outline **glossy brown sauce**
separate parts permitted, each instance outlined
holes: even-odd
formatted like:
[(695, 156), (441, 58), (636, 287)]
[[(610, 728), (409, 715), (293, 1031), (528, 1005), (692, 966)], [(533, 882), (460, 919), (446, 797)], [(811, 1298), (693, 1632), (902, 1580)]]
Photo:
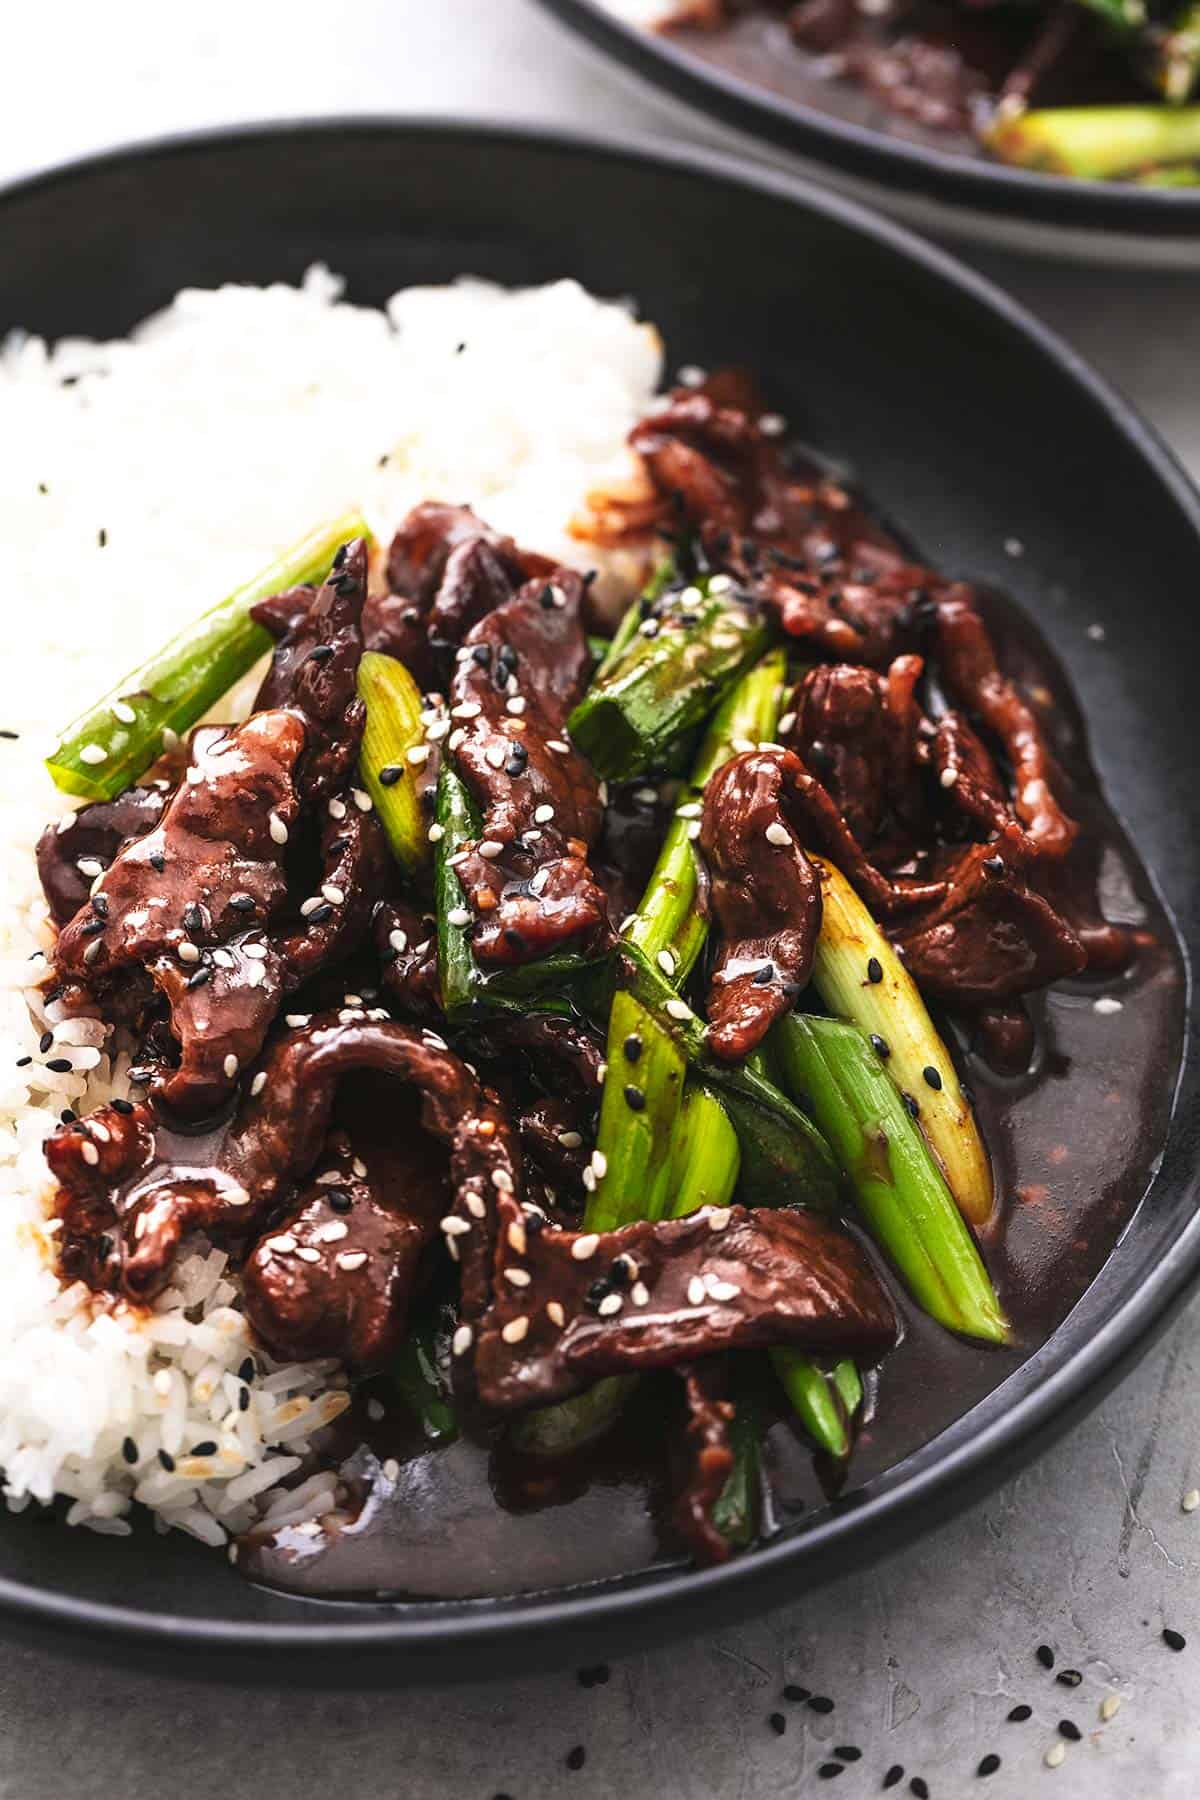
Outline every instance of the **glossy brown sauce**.
[[(1036, 627), (1006, 599), (984, 595), (979, 598), (1004, 667), (1042, 709), (1070, 787), (1062, 796), (1082, 827), (1083, 851), (1072, 878), (1075, 906), (1146, 933), (1132, 969), (1118, 978), (1069, 980), (1033, 1002), (1038, 1044), (1032, 1069), (1018, 1078), (999, 1077), (969, 1048), (963, 1062), (997, 1172), (998, 1210), (984, 1241), (985, 1257), (1014, 1327), (1014, 1347), (1001, 1351), (959, 1341), (908, 1306), (894, 1281), (889, 1284), (905, 1315), (905, 1336), (878, 1372), (873, 1415), (860, 1434), (844, 1487), (851, 1492), (926, 1443), (995, 1388), (1053, 1333), (1098, 1272), (1148, 1187), (1162, 1155), (1183, 1043), (1185, 991), (1179, 945), (1146, 870), (1100, 792), (1085, 749), (1083, 726), (1064, 674)], [(364, 1438), (343, 1468), (360, 1508), (328, 1531), (306, 1526), (242, 1548), (241, 1568), (251, 1579), (297, 1593), (332, 1599), (367, 1596), (453, 1598), (564, 1588), (642, 1570), (680, 1554), (664, 1522), (672, 1438), (678, 1419), (678, 1382), (666, 1375), (642, 1380), (620, 1424), (598, 1447), (557, 1465), (517, 1458), (499, 1435), (429, 1449), (398, 1403), (378, 1422), (359, 1414)], [(783, 1417), (769, 1430), (767, 1530), (786, 1529), (826, 1502), (813, 1458), (798, 1431)]]

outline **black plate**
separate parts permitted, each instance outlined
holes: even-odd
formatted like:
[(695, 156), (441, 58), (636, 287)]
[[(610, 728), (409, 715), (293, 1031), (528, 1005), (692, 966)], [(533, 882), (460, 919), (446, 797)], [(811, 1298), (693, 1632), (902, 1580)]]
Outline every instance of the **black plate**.
[[(752, 357), (803, 436), (849, 456), (869, 489), (939, 565), (1009, 587), (1037, 615), (1072, 672), (1096, 732), (1099, 769), (1191, 943), (1200, 934), (1200, 807), (1193, 688), (1199, 658), (1200, 500), (1152, 432), (1063, 345), (1012, 302), (947, 257), (848, 203), (727, 161), (490, 130), (364, 122), (251, 130), (135, 148), (57, 171), (0, 195), (0, 331), (17, 324), (47, 333), (121, 333), (183, 285), (298, 278), (314, 258), (348, 275), (352, 298), (379, 303), (399, 285), (474, 272), (516, 283), (572, 273), (599, 292), (634, 295), (663, 329), (675, 361)], [(658, 1572), (577, 1595), (451, 1605), (321, 1606), (251, 1589), (215, 1554), (178, 1537), (120, 1542), (0, 1515), (0, 1613), (9, 1626), (155, 1663), (178, 1651), (221, 1673), (277, 1675), (286, 1660), (316, 1680), (438, 1678), (626, 1646), (765, 1606), (871, 1556), (1000, 1477), (1050, 1438), (1143, 1347), (1184, 1292), (1199, 1262), (1197, 1060), (1190, 1057), (1168, 1155), (1152, 1191), (1094, 1286), (1049, 1343), (983, 1404), (904, 1464), (802, 1530), (716, 1572)], [(1014, 533), (1028, 548), (1016, 563), (1001, 548)], [(1103, 647), (1085, 635), (1096, 618), (1108, 628)]]
[(806, 102), (774, 88), (750, 66), (763, 59), (748, 59), (743, 73), (719, 65), (680, 34), (657, 33), (616, 18), (601, 0), (540, 0), (547, 9), (594, 44), (652, 82), (738, 130), (830, 165), (847, 174), (982, 212), (1052, 225), (1170, 238), (1200, 235), (1200, 189), (1158, 189), (1055, 177), (1015, 168), (938, 143), (936, 134), (906, 135), (887, 127), (881, 109), (868, 104), (852, 83), (813, 79), (806, 83)]

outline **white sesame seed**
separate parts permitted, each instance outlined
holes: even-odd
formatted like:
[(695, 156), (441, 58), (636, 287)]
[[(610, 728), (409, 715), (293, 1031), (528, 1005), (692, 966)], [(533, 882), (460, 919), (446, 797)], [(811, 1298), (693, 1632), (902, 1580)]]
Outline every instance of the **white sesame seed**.
[(701, 824), (697, 821), (693, 821), (688, 824), (687, 831), (687, 837), (690, 842), (694, 842), (699, 839), (701, 832)]
[(257, 1097), (263, 1091), (267, 1084), (267, 1071), (261, 1070), (254, 1076), (250, 1086), (250, 1093), (252, 1097)]
[(444, 828), (439, 824), (435, 822), (429, 826), (427, 834), (428, 841), (435, 844), (441, 841), (444, 836)]
[(585, 1189), (589, 1194), (596, 1191), (597, 1182), (595, 1174), (589, 1164), (582, 1172), (582, 1182)]
[(321, 1262), (320, 1251), (308, 1246), (303, 1246), (297, 1249), (296, 1253), (297, 1259), (309, 1264), (315, 1264)]
[(709, 1295), (714, 1300), (719, 1302), (732, 1300), (740, 1294), (740, 1288), (735, 1284), (715, 1278), (708, 1277), (706, 1284)]
[(368, 1173), (367, 1167), (365, 1163), (361, 1158), (356, 1156), (352, 1159), (351, 1166), (352, 1171), (355, 1177), (361, 1180), (366, 1178)]
[(94, 1143), (83, 1139), (80, 1146), (81, 1155), (85, 1163), (91, 1166), (96, 1166), (99, 1162), (99, 1151)]
[[(268, 947), (262, 943), (246, 943), (241, 947), (243, 956), (253, 962), (260, 962), (265, 961), (268, 955)], [(214, 960), (222, 961), (223, 966), (233, 966), (233, 958), (229, 958), (228, 964), (225, 963), (222, 953), (214, 952)]]
[(541, 831), (535, 828), (528, 828), (523, 835), (522, 842), (527, 845), (537, 843), (542, 840), (543, 834)]
[(181, 961), (188, 964), (195, 964), (200, 961), (201, 953), (199, 947), (187, 940), (183, 940), (178, 947), (178, 954)]
[(370, 812), (373, 808), (373, 802), (370, 795), (364, 790), (355, 787), (352, 791), (352, 798), (357, 809), (364, 814)]
[(1121, 1707), (1121, 1697), (1116, 1694), (1110, 1694), (1104, 1698), (1099, 1707), (1099, 1715), (1102, 1721), (1106, 1723), (1111, 1721)]
[(589, 1233), (577, 1237), (571, 1247), (571, 1255), (574, 1260), (582, 1261), (589, 1260), (596, 1252), (599, 1242), (599, 1234)]
[(438, 1050), (447, 1050), (449, 1046), (445, 1039), (428, 1028), (423, 1028), (422, 1035), (426, 1044)]
[(942, 788), (949, 789), (956, 785), (959, 777), (959, 772), (956, 768), (948, 766), (941, 771), (939, 777), (939, 782)]
[(687, 1022), (691, 1017), (691, 1010), (686, 1003), (678, 999), (670, 999), (665, 1004), (664, 1009), (668, 1016), (678, 1022)]
[(505, 1325), (501, 1331), (501, 1335), (504, 1341), (511, 1345), (517, 1344), (524, 1339), (528, 1332), (529, 1322), (528, 1318), (524, 1316), (518, 1316)]
[(680, 385), (692, 388), (697, 388), (703, 385), (707, 377), (705, 369), (693, 364), (685, 364), (678, 369), (677, 379)]
[(661, 628), (658, 620), (654, 618), (648, 618), (639, 625), (639, 633), (650, 640), (659, 634)]
[(432, 743), (438, 742), (445, 737), (450, 728), (449, 720), (444, 716), (437, 716), (427, 720), (425, 726), (427, 739)]
[(520, 716), (525, 712), (527, 703), (524, 697), (517, 695), (506, 700), (506, 711), (515, 716)]
[(282, 1255), (291, 1253), (296, 1247), (294, 1238), (287, 1234), (283, 1234), (266, 1241), (264, 1248), (269, 1252)]
[(514, 1192), (514, 1183), (511, 1175), (505, 1168), (498, 1168), (492, 1171), (491, 1180), (494, 1187), (503, 1194), (510, 1195)]
[(795, 725), (796, 715), (794, 711), (788, 711), (778, 719), (777, 730), (781, 737), (788, 735)]
[(532, 1277), (527, 1270), (517, 1267), (511, 1267), (504, 1270), (505, 1277), (514, 1287), (525, 1287), (531, 1284)]
[(300, 906), (300, 914), (302, 918), (308, 918), (321, 907), (324, 902), (321, 895), (314, 895), (306, 899)]
[(178, 750), (181, 744), (179, 733), (172, 728), (166, 726), (162, 732), (162, 747), (165, 752), (172, 753)]
[(709, 1208), (707, 1216), (710, 1230), (715, 1233), (722, 1231), (728, 1226), (731, 1216), (731, 1208)]
[(620, 928), (621, 933), (624, 934), (631, 930), (639, 921), (640, 916), (637, 911), (625, 916), (621, 923)]
[(395, 928), (389, 934), (388, 943), (398, 954), (402, 953), (407, 949), (408, 943), (407, 933), (401, 929)]
[(617, 1293), (610, 1293), (601, 1300), (597, 1309), (599, 1316), (611, 1316), (620, 1311), (623, 1304), (623, 1297)]
[(709, 595), (720, 595), (728, 592), (734, 587), (733, 578), (724, 572), (711, 578), (709, 582)]
[(760, 433), (764, 436), (770, 438), (782, 436), (786, 429), (786, 419), (778, 413), (769, 412), (761, 415), (757, 422)]
[(460, 1356), (466, 1353), (473, 1341), (473, 1334), (472, 1327), (467, 1324), (460, 1324), (454, 1332), (452, 1342), (452, 1349), (454, 1354)]
[(551, 739), (546, 741), (547, 748), (559, 754), (569, 754), (570, 750), (570, 745), (562, 739)]
[(280, 846), (286, 845), (289, 838), (288, 828), (285, 822), (276, 811), (272, 811), (269, 816), (269, 833), (273, 842)]
[(582, 1135), (576, 1131), (567, 1130), (558, 1134), (557, 1141), (564, 1149), (575, 1150), (582, 1146)]
[(1182, 1510), (1186, 1513), (1190, 1513), (1200, 1507), (1200, 1488), (1192, 1488), (1183, 1495), (1181, 1502)]
[(406, 754), (406, 760), (414, 766), (421, 766), (427, 761), (431, 752), (431, 746), (427, 743), (422, 743), (410, 747)]
[(496, 840), (485, 839), (479, 842), (477, 847), (479, 855), (485, 859), (492, 860), (500, 856), (503, 850), (503, 844)]
[(239, 1063), (237, 1056), (231, 1053), (224, 1058), (223, 1071), (226, 1078), (230, 1080), (234, 1079), (238, 1073)]
[(606, 1155), (598, 1149), (593, 1151), (591, 1158), (591, 1167), (597, 1179), (603, 1179), (607, 1172), (608, 1164)]
[(1058, 1741), (1046, 1751), (1043, 1759), (1046, 1767), (1053, 1769), (1062, 1765), (1066, 1755), (1066, 1746), (1062, 1741)]
[(706, 1291), (704, 1281), (697, 1275), (688, 1282), (687, 1297), (689, 1304), (696, 1306), (702, 1305), (706, 1297)]
[(1087, 627), (1087, 635), (1090, 640), (1097, 642), (1103, 642), (1106, 636), (1106, 631), (1104, 626), (1099, 623), (1093, 623)]
[(363, 1251), (344, 1251), (337, 1254), (335, 1261), (337, 1267), (347, 1272), (352, 1272), (363, 1266), (367, 1261), (367, 1254)]
[(399, 1462), (394, 1458), (387, 1458), (381, 1466), (381, 1472), (386, 1480), (393, 1483), (398, 1480), (400, 1472)]
[(630, 1291), (630, 1298), (636, 1306), (645, 1306), (649, 1300), (649, 1292), (644, 1282), (636, 1281)]
[(537, 807), (533, 814), (535, 824), (546, 824), (552, 821), (555, 815), (554, 807), (548, 804), (544, 804)]
[(469, 1223), (455, 1215), (451, 1214), (441, 1218), (440, 1227), (444, 1235), (448, 1237), (458, 1237), (467, 1234), (471, 1229)]
[(767, 826), (764, 834), (768, 842), (777, 847), (785, 847), (791, 844), (792, 839), (787, 827), (778, 821), (773, 821)]
[(677, 808), (675, 816), (682, 819), (696, 819), (701, 816), (702, 808), (699, 802), (690, 802)]
[(298, 1029), (308, 1025), (311, 1019), (311, 1014), (294, 1013), (285, 1015), (285, 1022), (289, 1028)]
[(344, 801), (337, 797), (332, 797), (328, 804), (329, 815), (336, 821), (341, 821), (345, 819), (347, 810)]
[(1110, 1015), (1115, 1014), (1123, 1010), (1122, 1002), (1110, 996), (1103, 996), (1093, 1001), (1093, 1010), (1099, 1015)]
[(740, 755), (752, 752), (757, 748), (754, 741), (745, 737), (738, 737), (731, 740), (731, 748)]
[(465, 1195), (465, 1202), (468, 1210), (476, 1219), (482, 1219), (486, 1217), (487, 1209), (483, 1197), (473, 1190), (468, 1190)]
[(676, 973), (677, 963), (675, 956), (669, 949), (663, 949), (658, 954), (656, 960), (659, 968), (669, 977), (673, 977)]
[(112, 704), (111, 710), (120, 723), (129, 724), (136, 722), (136, 711), (124, 701), (117, 701)]
[(509, 752), (503, 744), (492, 744), (485, 750), (485, 759), (491, 768), (498, 771), (505, 765)]
[(552, 1323), (561, 1329), (565, 1322), (565, 1313), (561, 1303), (555, 1300), (547, 1302), (545, 1310)]
[(332, 905), (337, 906), (344, 904), (345, 894), (342, 888), (332, 883), (324, 883), (321, 892), (325, 900)]
[(448, 925), (459, 927), (464, 927), (470, 924), (471, 916), (469, 910), (463, 907), (456, 907), (449, 910), (446, 916)]
[(517, 1220), (510, 1223), (506, 1234), (509, 1245), (519, 1256), (527, 1253), (527, 1238), (524, 1226)]
[(1018, 538), (1011, 536), (1004, 540), (1004, 548), (1007, 555), (1013, 558), (1018, 558), (1024, 554), (1024, 543)]
[(79, 753), (80, 761), (90, 765), (99, 764), (107, 760), (107, 751), (101, 745), (90, 743), (81, 748)]
[(482, 707), (477, 701), (464, 701), (451, 709), (451, 717), (462, 720), (471, 720), (481, 715)]

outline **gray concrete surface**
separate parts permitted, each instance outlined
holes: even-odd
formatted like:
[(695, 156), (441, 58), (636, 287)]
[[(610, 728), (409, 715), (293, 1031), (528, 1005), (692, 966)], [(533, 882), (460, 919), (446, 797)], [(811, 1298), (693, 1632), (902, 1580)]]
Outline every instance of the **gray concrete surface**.
[[(743, 1627), (650, 1654), (631, 1644), (606, 1685), (582, 1689), (572, 1673), (410, 1695), (351, 1697), (269, 1690), (250, 1696), (59, 1663), (53, 1656), (5, 1647), (0, 1659), (0, 1800), (75, 1800), (75, 1796), (297, 1797), (349, 1791), (365, 1800), (650, 1796), (671, 1800), (762, 1800), (825, 1791), (843, 1800), (875, 1794), (889, 1764), (925, 1776), (935, 1800), (972, 1793), (1017, 1800), (1043, 1792), (1097, 1800), (1192, 1800), (1200, 1788), (1200, 1515), (1181, 1512), (1180, 1496), (1200, 1479), (1195, 1397), (1200, 1376), (1200, 1305), (1191, 1306), (1157, 1349), (1096, 1414), (1038, 1464), (970, 1513), (882, 1565)], [(5, 100), (0, 112), (0, 179), (136, 134), (244, 118), (320, 112), (452, 110), (700, 138), (706, 128), (598, 65), (522, 0), (244, 0), (183, 9), (137, 0), (87, 8), (53, 0), (5, 18)], [(1196, 276), (1086, 270), (971, 249), (966, 253), (1055, 324), (1140, 403), (1197, 474), (1200, 470), (1200, 309)], [(828, 1718), (778, 1701), (784, 1681), (800, 1682), (837, 1700)], [(816, 1774), (829, 1745), (860, 1745), (864, 1756), (828, 1787)], [(1033, 1657), (1041, 1641), (1084, 1675), (1077, 1690), (1058, 1686)], [(1083, 1732), (1056, 1770), (1042, 1762), (1065, 1716)], [(1161, 1643), (1164, 1623), (1196, 1638), (1180, 1656)], [(978, 1760), (993, 1749), (1004, 1759), (997, 1775), (977, 1778)], [(569, 1772), (563, 1759), (575, 1744), (587, 1748), (584, 1768)], [(1003, 1722), (1016, 1701), (1033, 1706), (1028, 1723)], [(1108, 1695), (1122, 1702), (1107, 1724), (1098, 1709)], [(778, 1707), (787, 1714), (783, 1737), (767, 1721)]]

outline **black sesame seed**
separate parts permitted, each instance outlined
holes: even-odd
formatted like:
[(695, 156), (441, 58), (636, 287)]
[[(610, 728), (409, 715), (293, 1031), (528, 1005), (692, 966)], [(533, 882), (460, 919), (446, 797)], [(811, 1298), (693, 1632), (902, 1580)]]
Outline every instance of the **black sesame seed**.
[(884, 1777), (882, 1784), (883, 1789), (889, 1789), (897, 1785), (903, 1779), (904, 1773), (903, 1765), (895, 1764), (889, 1768)]
[(886, 1060), (891, 1054), (889, 1043), (881, 1035), (872, 1033), (870, 1037), (871, 1044), (880, 1058)]
[(613, 1288), (624, 1289), (630, 1285), (632, 1278), (629, 1261), (623, 1256), (618, 1256), (611, 1265), (607, 1279)]
[(155, 871), (160, 873), (164, 872), (166, 864), (165, 854), (159, 852), (155, 852), (150, 855), (148, 860)]
[(769, 1717), (768, 1723), (775, 1734), (781, 1736), (786, 1732), (787, 1722), (784, 1714), (780, 1712), (773, 1712)]
[(772, 961), (767, 961), (755, 974), (752, 979), (754, 984), (762, 986), (769, 985), (775, 977), (775, 967)]
[(1055, 1678), (1057, 1683), (1069, 1688), (1075, 1688), (1081, 1685), (1083, 1677), (1080, 1671), (1072, 1668), (1060, 1670)]
[(872, 956), (867, 962), (867, 976), (870, 984), (880, 984), (883, 979), (883, 971), (882, 966), (878, 958)]
[(344, 564), (347, 552), (347, 545), (343, 544), (335, 551), (332, 561), (332, 568), (336, 570), (340, 570)]
[(1069, 1719), (1061, 1719), (1058, 1724), (1058, 1730), (1061, 1737), (1072, 1742), (1081, 1742), (1082, 1733), (1079, 1727)]
[(554, 598), (552, 588), (548, 583), (543, 589), (539, 597), (539, 604), (543, 610), (551, 610), (554, 606)]
[(101, 892), (91, 897), (91, 906), (93, 911), (98, 917), (105, 919), (109, 916), (110, 904), (107, 896)]
[(204, 1457), (215, 1455), (218, 1449), (217, 1441), (206, 1440), (192, 1446), (190, 1454), (193, 1456)]
[(32, 1055), (26, 1054), (16, 1059), (15, 1067), (22, 1068), (28, 1066), (32, 1063), (33, 1059)]
[(1035, 1653), (1038, 1661), (1044, 1669), (1053, 1669), (1055, 1658), (1053, 1650), (1047, 1644), (1041, 1644), (1037, 1648)]
[(634, 1084), (627, 1084), (624, 1088), (624, 1096), (626, 1103), (632, 1111), (641, 1112), (645, 1107), (646, 1102), (643, 1090)]
[(308, 654), (307, 661), (322, 664), (328, 661), (334, 654), (334, 648), (330, 645), (316, 645)]
[(254, 1379), (256, 1372), (256, 1367), (253, 1357), (247, 1356), (240, 1365), (238, 1371), (238, 1378), (246, 1384)]
[(134, 1109), (133, 1105), (129, 1101), (122, 1098), (115, 1098), (110, 1103), (112, 1110), (123, 1116), (133, 1115)]
[(609, 1281), (605, 1278), (599, 1278), (591, 1283), (585, 1294), (584, 1303), (590, 1310), (597, 1311), (601, 1303), (612, 1291)]
[(170, 1474), (175, 1471), (175, 1461), (172, 1455), (161, 1448), (158, 1454), (158, 1460), (163, 1469)]
[(825, 1780), (834, 1779), (844, 1772), (844, 1765), (837, 1762), (826, 1762), (818, 1765), (817, 1772), (818, 1778)]
[(402, 765), (391, 764), (381, 768), (378, 773), (378, 779), (381, 785), (386, 788), (393, 786), (400, 780), (404, 772)]
[(918, 1118), (920, 1111), (920, 1107), (915, 1097), (906, 1091), (902, 1091), (901, 1096), (902, 1101), (910, 1116), (914, 1119)]
[(112, 1253), (114, 1248), (114, 1241), (110, 1235), (102, 1234), (97, 1241), (96, 1247), (98, 1260), (102, 1263), (106, 1261)]
[(135, 1464), (138, 1458), (138, 1449), (136, 1443), (132, 1437), (126, 1436), (123, 1441), (122, 1448), (122, 1455), (127, 1464)]
[(1005, 866), (1002, 858), (997, 855), (984, 860), (982, 865), (985, 871), (992, 875), (1002, 874)]
[(212, 979), (212, 968), (204, 966), (195, 970), (193, 974), (189, 977), (185, 985), (189, 991), (199, 988), (207, 984)]
[(11, 741), (17, 741), (19, 738), (19, 733), (14, 730), (5, 728), (0, 730), (0, 739)]
[(636, 1062), (641, 1056), (643, 1047), (642, 1040), (637, 1034), (630, 1034), (624, 1041), (623, 1049), (626, 1059), (631, 1062)]
[(586, 1751), (584, 1745), (575, 1745), (567, 1754), (565, 1760), (567, 1769), (576, 1772), (584, 1767), (586, 1759)]
[(39, 1040), (39, 1053), (44, 1054), (52, 1047), (54, 1040), (54, 1035), (52, 1031), (46, 1031), (41, 1036)]
[(917, 1776), (910, 1781), (909, 1792), (918, 1800), (929, 1800), (929, 1786), (923, 1777)]
[(528, 1236), (536, 1237), (542, 1232), (546, 1224), (546, 1220), (543, 1214), (533, 1211), (524, 1211), (524, 1227)]
[(810, 1709), (821, 1714), (830, 1714), (835, 1708), (835, 1703), (831, 1698), (821, 1695), (812, 1695), (807, 1702)]
[(1006, 1715), (1008, 1722), (1024, 1722), (1032, 1716), (1032, 1709), (1030, 1705), (1021, 1703), (1012, 1708)]
[(248, 1387), (244, 1387), (239, 1391), (238, 1400), (238, 1406), (240, 1411), (244, 1411), (248, 1410), (250, 1403), (250, 1392)]
[(525, 759), (519, 758), (514, 754), (505, 765), (505, 773), (512, 777), (518, 777), (524, 773), (526, 765)]
[(943, 1086), (942, 1078), (938, 1070), (933, 1065), (928, 1065), (923, 1068), (923, 1079), (930, 1088), (939, 1092)]
[(845, 1762), (853, 1763), (861, 1759), (862, 1753), (859, 1747), (851, 1745), (834, 1747), (832, 1754)]
[(61, 1123), (68, 1125), (77, 1121), (78, 1115), (70, 1108), (64, 1108), (60, 1114)]
[(1164, 1643), (1174, 1652), (1182, 1652), (1186, 1647), (1187, 1640), (1185, 1636), (1177, 1630), (1169, 1627), (1164, 1628), (1161, 1635)]
[(98, 545), (101, 549), (106, 548), (108, 539), (106, 527), (100, 527), (97, 536)]
[(346, 1189), (339, 1187), (330, 1187), (326, 1193), (327, 1202), (331, 1210), (340, 1214), (345, 1214), (351, 1211), (353, 1203), (352, 1196)]
[(334, 909), (331, 903), (324, 902), (307, 915), (306, 922), (310, 927), (324, 923), (331, 917)]
[(67, 1073), (72, 1071), (73, 1065), (69, 1059), (60, 1057), (47, 1061), (45, 1066), (48, 1071), (58, 1073)]
[(783, 1689), (783, 1698), (792, 1703), (802, 1703), (808, 1701), (811, 1696), (810, 1690), (797, 1684), (786, 1684)]
[(995, 1773), (1001, 1767), (1001, 1757), (995, 1753), (989, 1753), (980, 1760), (976, 1772), (979, 1777), (987, 1777)]
[(131, 1067), (128, 1076), (130, 1082), (135, 1085), (146, 1085), (152, 1080), (152, 1070), (141, 1067)]
[(80, 928), (80, 935), (87, 938), (93, 938), (104, 932), (106, 926), (104, 918), (92, 918)]
[(486, 667), (490, 665), (492, 652), (490, 644), (480, 643), (472, 647), (471, 656), (474, 662), (481, 667)]
[(231, 909), (238, 912), (249, 913), (255, 911), (256, 903), (252, 895), (244, 892), (238, 892), (229, 897), (228, 904)]

